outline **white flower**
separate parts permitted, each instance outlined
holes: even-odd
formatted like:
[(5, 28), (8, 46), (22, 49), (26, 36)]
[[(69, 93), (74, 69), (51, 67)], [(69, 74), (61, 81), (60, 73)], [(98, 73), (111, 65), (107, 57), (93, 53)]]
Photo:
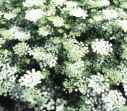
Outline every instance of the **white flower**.
[(58, 16), (53, 16), (55, 17), (51, 17), (47, 18), (51, 21), (52, 21), (53, 25), (56, 27), (60, 27), (64, 25), (64, 19)]
[(29, 55), (32, 55), (34, 59), (38, 60), (36, 61), (41, 61), (43, 58), (43, 56), (45, 52), (44, 48), (38, 47), (34, 48), (32, 51), (31, 49), (28, 51)]
[[(16, 66), (12, 67), (8, 64), (4, 64), (1, 69), (0, 73), (1, 77), (0, 75), (0, 82), (3, 78), (3, 80), (9, 79), (7, 80), (15, 82), (13, 81), (15, 80), (12, 80), (17, 78), (15, 76), (14, 78), (16, 71), (17, 73), (17, 67)], [(10, 77), (14, 77), (12, 78), (14, 79), (11, 78), (10, 80)]]
[(4, 14), (2, 13), (4, 12), (0, 11), (0, 17)]
[(65, 5), (63, 4), (67, 1), (65, 0), (53, 0), (51, 1), (54, 5), (59, 6)]
[(78, 3), (73, 1), (67, 1), (66, 3), (65, 1), (66, 7), (66, 8), (71, 10), (72, 8), (76, 8), (78, 5)]
[(92, 46), (93, 52), (96, 52), (97, 54), (104, 55), (109, 55), (109, 53), (113, 51), (112, 46), (113, 45), (109, 43), (109, 42), (102, 39), (98, 40), (100, 39), (96, 39), (96, 40), (92, 42)]
[(84, 63), (84, 62), (80, 60), (77, 61), (73, 63), (68, 62), (64, 64), (67, 66), (66, 67), (65, 70), (66, 74), (70, 77), (78, 77), (82, 76), (83, 70), (84, 72), (84, 66), (85, 68)]
[(25, 2), (23, 2), (23, 6), (26, 7), (41, 6), (43, 6), (43, 5), (45, 1), (46, 0), (25, 0)]
[(21, 41), (28, 40), (30, 37), (30, 33), (29, 33), (22, 31), (23, 30), (19, 27), (14, 27), (16, 26), (12, 27), (10, 30), (14, 33), (14, 39), (17, 39)]
[(124, 105), (126, 101), (125, 98), (123, 98), (122, 94), (116, 90), (113, 90), (109, 91), (110, 92), (106, 95), (104, 95), (106, 94), (102, 95), (102, 99), (105, 105), (104, 104), (105, 109), (108, 109), (105, 111), (111, 111), (115, 109), (115, 108), (119, 108)]
[(120, 65), (120, 73), (122, 76), (122, 83), (124, 90), (125, 95), (127, 96), (127, 67), (123, 65)]
[[(15, 75), (17, 72), (18, 71), (16, 66), (11, 67), (8, 63), (7, 64), (3, 64), (0, 71), (0, 86), (1, 92), (0, 90), (0, 95), (4, 95), (2, 94), (6, 95), (6, 94), (11, 92), (15, 86), (16, 82), (16, 77), (18, 76)], [(1, 62), (0, 64), (1, 66)]]
[(35, 71), (35, 69), (32, 69), (32, 71), (27, 71), (25, 75), (24, 73), (24, 77), (23, 75), (19, 80), (21, 86), (29, 87), (32, 88), (38, 84), (41, 83), (41, 79), (45, 78), (44, 77), (40, 71)]
[[(98, 3), (99, 5), (104, 6), (109, 6), (110, 5), (110, 1), (108, 0), (99, 0)], [(92, 0), (92, 1), (93, 1), (94, 0)], [(95, 0), (95, 2), (96, 2), (96, 1)]]
[(38, 33), (43, 36), (46, 36), (52, 33), (51, 27), (49, 26), (43, 26), (39, 28)]
[(48, 53), (44, 55), (43, 60), (43, 65), (46, 66), (47, 66), (47, 65), (51, 68), (55, 66), (57, 62), (57, 57), (53, 56), (51, 53)]
[(98, 73), (98, 75), (92, 75), (88, 80), (88, 87), (92, 89), (92, 93), (93, 95), (96, 94), (100, 94), (108, 90), (109, 88), (109, 84), (107, 83), (102, 75)]
[(127, 32), (127, 20), (118, 20), (117, 22), (119, 27), (121, 27), (121, 29), (125, 32)]
[(78, 8), (78, 3), (70, 1), (69, 1), (65, 3), (66, 5), (67, 6), (63, 9), (66, 11), (68, 11), (71, 16), (80, 17), (82, 17), (84, 20), (87, 16), (87, 12), (79, 7)]
[(122, 76), (122, 81), (121, 82), (126, 85), (127, 83), (127, 67), (125, 65), (121, 64), (119, 67), (120, 71), (119, 72)]
[(81, 42), (79, 42), (73, 39), (67, 39), (69, 40), (65, 40), (63, 43), (64, 47), (68, 52), (67, 53), (68, 58), (73, 61), (76, 61), (80, 59), (88, 53), (88, 47), (87, 46), (83, 46), (85, 45)]
[(94, 7), (95, 8), (96, 7), (100, 7), (109, 6), (110, 4), (109, 0), (87, 0), (86, 3), (87, 4), (89, 4), (87, 5), (93, 8)]
[(6, 41), (6, 40), (2, 38), (0, 38), (0, 48)]
[(27, 10), (26, 12), (25, 19), (26, 19), (35, 23), (42, 17), (45, 15), (45, 11), (44, 13), (41, 9), (30, 9), (32, 10)]
[(105, 9), (107, 10), (102, 10), (102, 14), (104, 18), (105, 19), (109, 20), (117, 18), (119, 15), (116, 10), (110, 9)]
[(80, 8), (75, 8), (71, 10), (70, 9), (70, 13), (69, 11), (70, 15), (77, 17), (82, 17), (84, 20), (87, 16), (87, 12)]
[(30, 47), (26, 44), (28, 43), (23, 42), (16, 44), (13, 48), (13, 49), (15, 53), (16, 54), (20, 56), (22, 56), (26, 55), (29, 48)]
[(123, 83), (124, 92), (127, 97), (127, 83)]
[(64, 111), (65, 109), (65, 107), (64, 107), (66, 103), (66, 101), (62, 99), (59, 99), (59, 97), (56, 101), (56, 106), (57, 104), (56, 111)]
[(8, 21), (9, 20), (13, 18), (16, 17), (16, 13), (10, 12), (8, 13), (4, 13), (4, 19), (5, 17)]
[(12, 27), (8, 30), (3, 30), (1, 33), (5, 40), (6, 39), (11, 39), (9, 40), (13, 39), (16, 39), (20, 41), (24, 41), (30, 39), (30, 33), (28, 32), (23, 31), (20, 27), (14, 26)]
[(56, 12), (56, 8), (53, 6), (51, 6), (47, 9), (46, 14), (48, 16), (55, 16)]
[(57, 58), (54, 54), (46, 52), (45, 49), (44, 49), (40, 47), (37, 47), (32, 50), (29, 50), (28, 53), (33, 56), (33, 58), (40, 62), (42, 62), (42, 63), (45, 68), (45, 66), (54, 67), (55, 66), (57, 62)]

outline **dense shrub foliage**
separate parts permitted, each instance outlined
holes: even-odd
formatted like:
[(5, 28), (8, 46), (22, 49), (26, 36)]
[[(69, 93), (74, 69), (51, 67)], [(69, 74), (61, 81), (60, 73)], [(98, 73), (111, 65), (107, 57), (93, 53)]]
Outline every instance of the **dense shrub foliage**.
[(37, 111), (127, 111), (127, 39), (127, 0), (0, 0), (0, 96), (9, 96), (15, 100), (18, 101), (24, 102), (31, 106)]

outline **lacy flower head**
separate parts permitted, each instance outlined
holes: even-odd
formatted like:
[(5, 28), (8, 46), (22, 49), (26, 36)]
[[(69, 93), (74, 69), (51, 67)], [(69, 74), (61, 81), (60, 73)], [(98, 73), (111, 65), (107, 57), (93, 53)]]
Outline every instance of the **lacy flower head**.
[(35, 69), (30, 70), (32, 71), (27, 71), (25, 75), (24, 73), (24, 77), (23, 75), (19, 80), (21, 86), (29, 87), (32, 88), (38, 84), (41, 83), (41, 79), (43, 79), (44, 78), (41, 72), (39, 71), (35, 71)]
[(43, 5), (45, 2), (45, 0), (26, 0), (23, 2), (23, 6), (26, 7), (41, 6), (43, 6)]
[(109, 43), (109, 42), (102, 39), (98, 40), (100, 39), (96, 39), (95, 41), (92, 41), (92, 46), (91, 44), (93, 52), (96, 52), (97, 54), (104, 55), (108, 55), (113, 51), (112, 46), (113, 45)]
[(21, 41), (25, 41), (29, 39), (30, 39), (30, 33), (22, 30), (22, 28), (17, 26), (12, 26), (14, 27), (11, 27), (7, 30), (3, 30), (0, 32), (1, 34), (4, 38), (4, 39), (11, 40), (13, 39)]
[(45, 15), (46, 14), (42, 11), (44, 10), (38, 9), (30, 9), (32, 10), (27, 10), (26, 12), (25, 19), (26, 19), (32, 22), (36, 23), (39, 19)]

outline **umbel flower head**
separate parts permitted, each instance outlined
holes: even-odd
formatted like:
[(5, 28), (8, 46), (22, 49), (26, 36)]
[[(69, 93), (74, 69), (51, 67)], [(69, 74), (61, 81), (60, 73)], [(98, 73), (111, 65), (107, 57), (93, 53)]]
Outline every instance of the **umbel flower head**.
[(53, 16), (48, 18), (50, 22), (51, 21), (55, 27), (60, 27), (64, 25), (64, 21), (63, 18), (62, 18), (58, 16)]
[(53, 4), (57, 6), (63, 6), (67, 0), (51, 0), (52, 4)]
[(38, 9), (30, 9), (32, 10), (27, 10), (26, 12), (25, 19), (26, 19), (32, 22), (36, 23), (39, 19), (45, 15), (46, 14), (42, 11), (44, 10)]
[(82, 17), (84, 20), (87, 16), (87, 12), (82, 9), (78, 7), (79, 8), (74, 8), (74, 9), (70, 11), (70, 15), (77, 17)]
[(94, 95), (104, 93), (104, 92), (109, 90), (109, 84), (108, 83), (103, 76), (99, 73), (96, 75), (92, 75), (88, 80), (88, 85), (89, 89), (92, 89), (91, 94)]
[(97, 54), (104, 55), (108, 55), (113, 51), (112, 46), (113, 45), (109, 43), (109, 42), (102, 39), (98, 40), (100, 39), (97, 39), (91, 42), (93, 43), (91, 44), (93, 52), (96, 52)]
[(29, 55), (32, 55), (34, 59), (38, 60), (37, 61), (42, 63), (44, 67), (49, 66), (50, 68), (55, 66), (57, 63), (57, 58), (54, 54), (46, 52), (46, 50), (45, 49), (40, 47), (37, 47), (32, 50), (29, 50)]
[(28, 55), (27, 54), (27, 50), (28, 52), (29, 46), (24, 42), (20, 42), (22, 43), (19, 43), (13, 47), (14, 53), (20, 56)]
[(68, 1), (65, 3), (66, 7), (64, 10), (68, 12), (71, 16), (80, 17), (84, 19), (87, 17), (87, 11), (79, 7), (77, 3), (72, 1)]
[(29, 7), (38, 6), (40, 7), (41, 6), (43, 6), (43, 5), (45, 1), (46, 0), (25, 0), (23, 3), (24, 8), (25, 7)]
[(102, 11), (103, 18), (109, 20), (117, 18), (119, 14), (118, 14), (116, 10), (111, 9), (107, 9)]
[(127, 20), (118, 20), (117, 22), (119, 27), (125, 32), (127, 32)]
[(12, 26), (14, 27), (11, 27), (7, 30), (2, 30), (0, 33), (3, 37), (5, 39), (10, 40), (15, 39), (13, 40), (25, 41), (29, 39), (30, 39), (30, 33), (22, 30), (22, 28), (17, 26)]
[(104, 109), (105, 107), (106, 111), (114, 111), (114, 109), (118, 109), (123, 105), (124, 105), (126, 100), (125, 99), (124, 97), (123, 99), (122, 93), (117, 91), (118, 90), (110, 90), (108, 94), (106, 95), (102, 95), (102, 100), (105, 105), (104, 104)]
[(35, 69), (30, 70), (32, 71), (27, 71), (25, 75), (24, 73), (24, 77), (23, 75), (19, 80), (20, 85), (23, 86), (32, 88), (38, 84), (41, 83), (41, 79), (45, 78), (44, 77), (40, 71), (35, 71)]

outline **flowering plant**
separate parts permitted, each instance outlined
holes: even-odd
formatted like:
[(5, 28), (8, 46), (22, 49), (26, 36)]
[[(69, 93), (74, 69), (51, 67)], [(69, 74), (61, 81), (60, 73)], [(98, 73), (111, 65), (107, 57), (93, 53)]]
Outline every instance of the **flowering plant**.
[(125, 111), (127, 107), (126, 103), (127, 101), (127, 0), (0, 0), (0, 96), (8, 96), (16, 101), (25, 102), (28, 106), (32, 106), (35, 111)]

